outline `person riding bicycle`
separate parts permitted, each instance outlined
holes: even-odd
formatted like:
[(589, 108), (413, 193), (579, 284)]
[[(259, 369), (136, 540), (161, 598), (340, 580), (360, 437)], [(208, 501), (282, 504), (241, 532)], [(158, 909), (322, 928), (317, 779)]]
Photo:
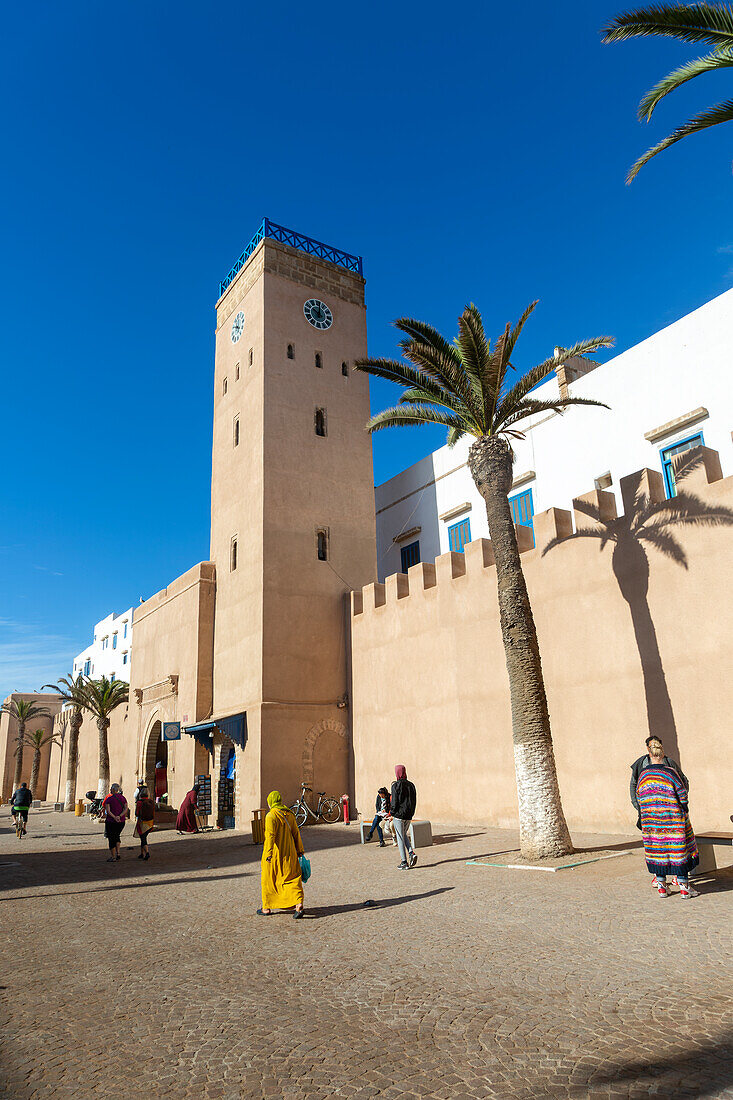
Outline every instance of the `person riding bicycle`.
[(13, 793), (11, 801), (11, 811), (16, 824), (19, 816), (23, 823), (23, 833), (27, 831), (28, 812), (33, 800), (33, 794), (24, 781), (19, 788)]

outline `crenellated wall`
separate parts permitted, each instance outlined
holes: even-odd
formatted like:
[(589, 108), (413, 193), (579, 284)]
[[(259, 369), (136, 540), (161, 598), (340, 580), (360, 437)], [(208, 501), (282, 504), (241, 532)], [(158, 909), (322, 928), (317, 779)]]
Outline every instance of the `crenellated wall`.
[[(650, 730), (662, 734), (668, 754), (678, 758), (691, 783), (691, 817), (697, 829), (730, 828), (733, 751), (730, 730), (731, 698), (733, 478), (722, 478), (717, 452), (698, 447), (697, 464), (680, 484), (686, 506), (665, 501), (661, 474), (646, 469), (621, 480), (625, 515), (617, 517), (614, 495), (596, 490), (574, 500), (574, 513), (554, 508), (535, 516), (534, 543), (529, 528), (516, 528), (540, 643), (563, 803), (571, 829), (626, 832), (636, 820), (628, 796), (631, 763), (642, 753)], [(394, 763), (404, 763), (418, 790), (418, 815), (445, 821), (511, 826), (517, 819), (509, 693), (498, 615), (495, 566), (489, 540), (471, 542), (462, 554), (450, 553), (352, 593), (353, 711), (357, 805), (367, 813), (379, 786), (392, 781)]]

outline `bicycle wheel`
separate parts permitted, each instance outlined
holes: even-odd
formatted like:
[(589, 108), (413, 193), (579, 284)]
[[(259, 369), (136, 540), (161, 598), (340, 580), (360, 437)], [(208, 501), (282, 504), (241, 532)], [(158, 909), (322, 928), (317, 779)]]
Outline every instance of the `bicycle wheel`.
[(320, 813), (323, 819), (327, 823), (334, 823), (338, 821), (340, 817), (340, 804), (334, 797), (328, 797), (323, 799), (320, 809)]
[(295, 815), (298, 826), (303, 827), (307, 820), (308, 814), (306, 806), (302, 802), (298, 802), (293, 805), (292, 810)]

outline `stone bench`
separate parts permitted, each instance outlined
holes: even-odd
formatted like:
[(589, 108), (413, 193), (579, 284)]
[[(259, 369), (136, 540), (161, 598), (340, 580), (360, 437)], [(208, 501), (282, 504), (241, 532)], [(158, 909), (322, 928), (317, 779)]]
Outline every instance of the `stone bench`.
[[(695, 834), (700, 852), (700, 863), (693, 873), (693, 877), (717, 869), (719, 865), (716, 861), (715, 854), (711, 849), (715, 846), (733, 847), (733, 832), (713, 831)], [(729, 865), (725, 862), (724, 866)]]
[[(429, 820), (421, 820), (413, 819), (408, 830), (411, 843), (414, 848), (433, 846), (431, 823)], [(366, 843), (366, 837), (371, 827), (371, 820), (367, 821), (363, 820), (359, 820), (360, 838), (362, 844)]]

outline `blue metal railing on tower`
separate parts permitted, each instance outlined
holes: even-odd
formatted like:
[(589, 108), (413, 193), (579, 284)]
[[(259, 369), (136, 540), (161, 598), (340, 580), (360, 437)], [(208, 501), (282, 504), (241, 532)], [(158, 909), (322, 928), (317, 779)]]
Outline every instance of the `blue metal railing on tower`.
[(363, 266), (362, 257), (353, 255), (279, 225), (265, 218), (252, 238), (225, 278), (219, 285), (219, 297), (223, 294), (240, 272), (259, 243), (266, 237), (280, 242), (305, 253), (316, 256), (363, 276)]

